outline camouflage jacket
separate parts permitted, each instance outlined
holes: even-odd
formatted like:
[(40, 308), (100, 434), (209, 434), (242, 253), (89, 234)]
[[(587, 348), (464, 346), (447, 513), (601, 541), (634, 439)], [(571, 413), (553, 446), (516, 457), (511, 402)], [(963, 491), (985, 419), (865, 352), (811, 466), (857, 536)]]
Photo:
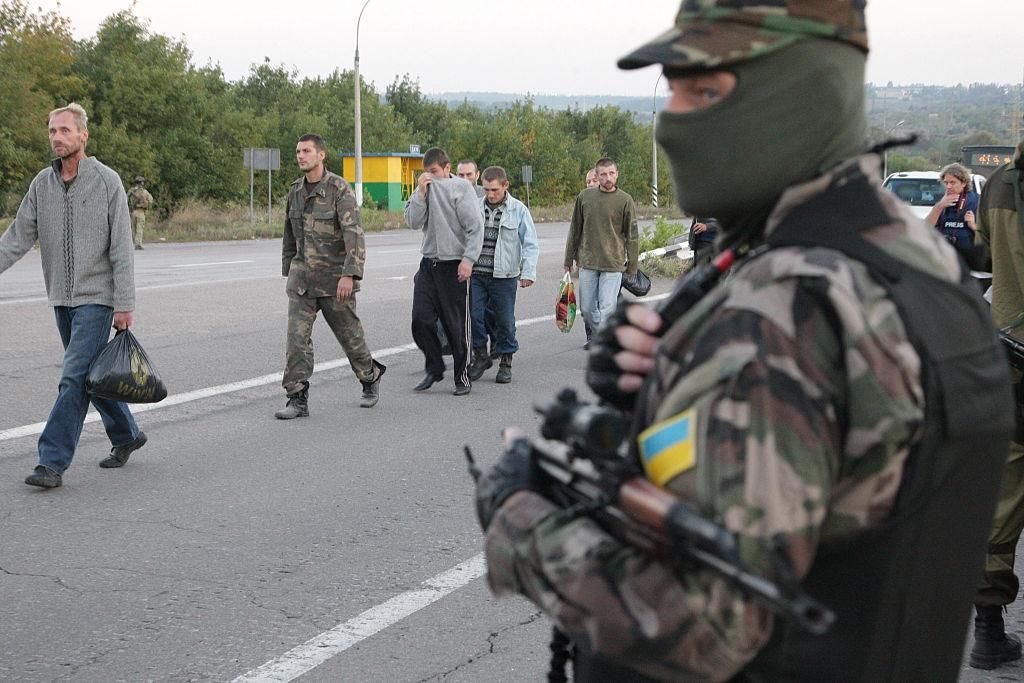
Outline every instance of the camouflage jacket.
[[(1005, 327), (1016, 321), (1024, 312), (1024, 260), (1021, 256), (1024, 251), (1024, 158), (1024, 143), (1015, 154), (1015, 162), (999, 168), (989, 179), (984, 188), (979, 205), (977, 234), (990, 251), (992, 258), (992, 313), (997, 327)], [(1015, 336), (1024, 338), (1024, 328), (1016, 324), (1013, 332)]]
[(306, 194), (303, 177), (293, 182), (288, 196), (282, 255), (283, 275), (288, 276), (287, 291), (309, 297), (335, 296), (339, 279), (343, 276), (353, 276), (353, 291), (357, 291), (363, 274), (366, 251), (355, 195), (348, 183), (338, 175), (325, 170), (324, 176), (310, 195)]
[(128, 196), (129, 208), (133, 210), (147, 210), (151, 207), (154, 200), (152, 196), (144, 187), (134, 186), (127, 192)]
[[(796, 574), (806, 575), (820, 543), (849, 537), (880, 522), (892, 509), (908, 452), (920, 435), (924, 412), (919, 360), (892, 301), (863, 265), (829, 249), (776, 248), (739, 263), (730, 276), (670, 328), (660, 344), (639, 447), (642, 453), (652, 435), (669, 435), (671, 425), (685, 423), (688, 429), (672, 443), (693, 454), (683, 468), (651, 477), (736, 534), (742, 558), (752, 570), (772, 579), (769, 539), (783, 533)], [(699, 570), (682, 573), (616, 540), (589, 518), (574, 518), (535, 493), (521, 492), (510, 497), (498, 511), (485, 536), (489, 581), (494, 593), (521, 592), (540, 606), (562, 629), (589, 649), (652, 677), (667, 680), (725, 680), (741, 670), (769, 640), (773, 615), (713, 575)], [(891, 256), (953, 281), (959, 272), (956, 254), (940, 235), (879, 187), (879, 198), (891, 220), (862, 234)], [(870, 154), (843, 164), (831, 173), (785, 191), (766, 224), (769, 233), (789, 211), (850, 174), (866, 174), (880, 186), (879, 157)]]

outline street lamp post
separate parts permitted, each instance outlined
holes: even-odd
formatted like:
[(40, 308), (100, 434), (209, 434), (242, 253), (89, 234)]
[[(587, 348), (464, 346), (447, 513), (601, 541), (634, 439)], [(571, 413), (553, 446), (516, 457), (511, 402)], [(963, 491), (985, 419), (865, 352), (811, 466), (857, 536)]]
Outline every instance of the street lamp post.
[(361, 90), (359, 68), (359, 28), (363, 12), (371, 0), (366, 0), (361, 9), (357, 21), (354, 64), (354, 117), (355, 139), (355, 190), (357, 205), (361, 207), (363, 203), (362, 158), (361, 115)]
[(652, 207), (659, 207), (658, 187), (657, 152), (658, 152), (655, 131), (656, 127), (657, 109), (657, 98), (658, 86), (663, 75), (664, 74), (660, 74), (656, 82), (652, 106), (652, 183), (651, 187)]
[[(887, 147), (883, 153), (883, 172), (882, 177), (884, 181), (887, 177), (887, 161), (888, 149)], [(887, 139), (896, 129), (904, 124), (906, 120), (901, 120), (892, 127), (887, 130), (886, 135)]]

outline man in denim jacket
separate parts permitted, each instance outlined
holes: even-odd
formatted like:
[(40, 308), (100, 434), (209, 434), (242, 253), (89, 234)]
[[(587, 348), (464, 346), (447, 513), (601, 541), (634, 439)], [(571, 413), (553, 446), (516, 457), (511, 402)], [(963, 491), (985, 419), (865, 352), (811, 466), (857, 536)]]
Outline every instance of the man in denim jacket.
[[(515, 307), (517, 287), (530, 287), (536, 279), (536, 268), (539, 246), (533, 219), (527, 207), (508, 193), (509, 182), (505, 168), (491, 165), (482, 174), (485, 195), (480, 201), (484, 224), (484, 239), (480, 256), (474, 266), (471, 285), (473, 362), (469, 370), (470, 381), (477, 381), (493, 363), (487, 347), (488, 334), (491, 338), (491, 353), (501, 358), (495, 382), (510, 383), (512, 356), (519, 349), (515, 334)], [(488, 329), (488, 318), (493, 319), (493, 329)]]

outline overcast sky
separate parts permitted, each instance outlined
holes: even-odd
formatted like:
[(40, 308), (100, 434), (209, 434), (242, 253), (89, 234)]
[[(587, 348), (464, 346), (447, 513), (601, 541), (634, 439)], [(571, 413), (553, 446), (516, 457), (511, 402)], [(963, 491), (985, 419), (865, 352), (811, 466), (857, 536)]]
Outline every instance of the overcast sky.
[[(621, 72), (614, 66), (617, 58), (670, 26), (680, 3), (676, 0), (490, 0), (370, 0), (363, 16), (359, 36), (361, 75), (382, 91), (396, 76), (407, 72), (419, 80), (423, 92), (464, 91), (495, 91), (522, 94), (574, 94), (653, 95), (658, 71)], [(245, 77), (251, 64), (267, 58), (305, 75), (327, 75), (336, 68), (352, 69), (356, 35), (356, 20), (364, 0), (329, 0), (325, 2), (283, 2), (279, 0), (135, 0), (135, 13), (149, 21), (152, 31), (186, 40), (196, 64), (218, 63), (231, 81)], [(951, 85), (976, 82), (1019, 83), (1024, 79), (1024, 0), (871, 0), (867, 10), (872, 51), (868, 64), (868, 81)], [(92, 38), (104, 17), (132, 5), (129, 0), (62, 0), (58, 10), (70, 18), (75, 38)], [(29, 0), (29, 6), (58, 9), (56, 0)]]

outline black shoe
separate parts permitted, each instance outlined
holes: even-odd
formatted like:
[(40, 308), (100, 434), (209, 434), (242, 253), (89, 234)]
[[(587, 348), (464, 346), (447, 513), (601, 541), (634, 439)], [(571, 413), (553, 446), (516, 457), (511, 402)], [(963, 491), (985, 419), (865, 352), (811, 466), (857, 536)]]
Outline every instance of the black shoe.
[(141, 245), (136, 245), (135, 248), (135, 250), (143, 250), (143, 246)]
[(468, 376), (471, 381), (475, 381), (481, 378), (485, 371), (493, 366), (493, 361), (491, 357), (487, 352), (486, 348), (481, 349), (474, 349), (472, 362), (467, 371)]
[(512, 363), (512, 354), (501, 354), (500, 359), (499, 368), (496, 375), (495, 382), (498, 383), (510, 383), (512, 379), (511, 367)]
[(1005, 632), (1001, 606), (981, 606), (976, 608), (975, 625), (975, 641), (969, 656), (969, 665), (973, 668), (988, 670), (996, 668), (1002, 664), (1020, 659), (1022, 655), (1022, 645), (1019, 637)]
[(378, 373), (375, 379), (371, 382), (362, 383), (363, 387), (363, 391), (360, 403), (360, 407), (368, 408), (376, 405), (379, 399), (379, 387), (381, 379), (386, 370), (385, 366), (374, 359), (373, 364), (377, 369)]
[(428, 372), (424, 376), (422, 380), (412, 389), (416, 392), (421, 392), (427, 390), (434, 384), (442, 380), (443, 378), (443, 373), (436, 374), (432, 374)]
[(54, 488), (62, 486), (62, 475), (47, 467), (40, 465), (36, 465), (34, 472), (25, 479), (26, 484), (43, 488)]
[(469, 394), (471, 390), (471, 384), (456, 384), (453, 390), (453, 395), (457, 396), (461, 396)]
[(588, 351), (591, 347), (591, 341), (592, 340), (588, 339), (583, 346), (583, 350)]
[(100, 462), (99, 466), (103, 468), (115, 468), (122, 467), (128, 460), (132, 452), (142, 447), (148, 440), (144, 432), (140, 431), (136, 439), (129, 443), (121, 446), (113, 447), (109, 456)]

